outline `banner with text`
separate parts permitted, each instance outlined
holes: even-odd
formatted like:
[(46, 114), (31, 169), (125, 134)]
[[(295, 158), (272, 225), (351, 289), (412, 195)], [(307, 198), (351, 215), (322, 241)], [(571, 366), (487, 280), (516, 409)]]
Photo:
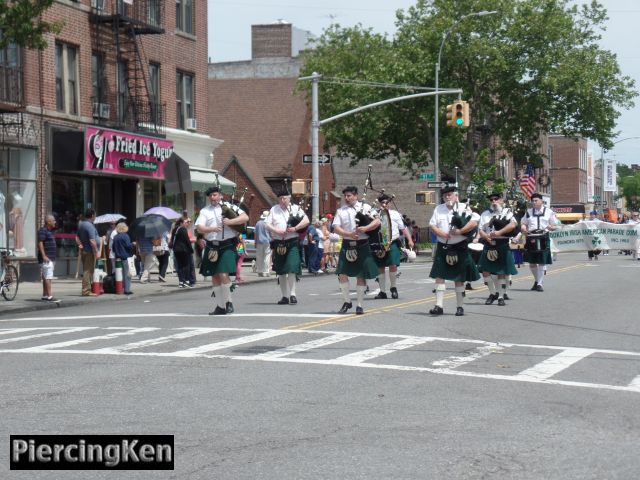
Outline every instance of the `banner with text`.
[(640, 224), (632, 225), (593, 221), (581, 221), (577, 223), (569, 225), (565, 225), (556, 230), (550, 232), (549, 235), (552, 241), (552, 250), (556, 252), (593, 250), (598, 249), (604, 250), (613, 249), (620, 249), (624, 250), (633, 249), (636, 241), (639, 237), (640, 231)]

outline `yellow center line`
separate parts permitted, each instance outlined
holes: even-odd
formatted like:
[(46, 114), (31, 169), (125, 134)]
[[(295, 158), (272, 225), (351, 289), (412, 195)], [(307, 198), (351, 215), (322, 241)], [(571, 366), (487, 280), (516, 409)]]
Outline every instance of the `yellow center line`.
[[(380, 313), (387, 313), (394, 310), (407, 308), (413, 306), (428, 304), (435, 301), (434, 296), (429, 298), (419, 299), (367, 310), (364, 314), (359, 315), (355, 314), (341, 315), (334, 315), (327, 318), (295, 325), (284, 326), (280, 329), (302, 330), (316, 328), (322, 326), (349, 321), (356, 319), (362, 319)], [(547, 275), (552, 275), (580, 268), (585, 268), (585, 263), (576, 265), (548, 270)], [(532, 275), (521, 276), (512, 277), (512, 281), (521, 282), (534, 279)], [(474, 289), (474, 292), (481, 292), (489, 290), (486, 286)], [(445, 299), (450, 299), (455, 297), (455, 292), (445, 294)]]

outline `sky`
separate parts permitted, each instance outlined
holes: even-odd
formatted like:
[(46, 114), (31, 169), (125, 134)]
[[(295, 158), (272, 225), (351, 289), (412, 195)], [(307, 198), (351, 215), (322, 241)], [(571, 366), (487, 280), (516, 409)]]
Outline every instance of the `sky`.
[[(415, 0), (309, 0), (208, 0), (209, 43), (208, 48), (210, 61), (215, 62), (247, 60), (251, 58), (251, 25), (271, 23), (284, 19), (295, 27), (320, 35), (324, 29), (334, 22), (346, 27), (360, 24), (377, 32), (393, 34), (395, 30), (395, 11), (415, 4)], [(640, 27), (640, 0), (599, 0), (608, 11), (607, 30), (602, 33), (601, 47), (617, 54), (622, 73), (636, 80), (636, 88), (640, 91), (640, 55), (634, 35)], [(640, 96), (634, 109), (623, 111), (618, 120), (616, 141), (623, 140), (604, 155), (608, 158), (614, 158), (617, 162), (627, 164), (640, 164)], [(589, 142), (589, 150), (598, 160), (602, 153), (600, 147), (594, 142)]]

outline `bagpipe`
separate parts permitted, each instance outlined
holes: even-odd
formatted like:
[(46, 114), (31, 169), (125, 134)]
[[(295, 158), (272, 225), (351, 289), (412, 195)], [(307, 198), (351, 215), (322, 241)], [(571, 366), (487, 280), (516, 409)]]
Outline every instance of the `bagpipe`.
[[(287, 222), (287, 227), (296, 228), (305, 217), (305, 211), (304, 198), (303, 196), (298, 204), (289, 204), (288, 208), (289, 216)], [(287, 184), (287, 179), (284, 180), (285, 189), (288, 193), (289, 191)], [(308, 228), (299, 231), (299, 233), (305, 233)]]
[[(472, 219), (472, 214), (465, 211), (459, 211), (458, 205), (457, 201), (453, 207), (453, 211), (452, 218), (450, 222), (450, 229), (454, 227), (459, 230), (465, 227)], [(468, 241), (472, 241), (477, 233), (477, 226), (468, 232), (462, 235), (466, 237)]]
[[(368, 170), (363, 191), (362, 201), (359, 207), (356, 208), (356, 226), (367, 226), (373, 222), (377, 216), (380, 220), (380, 226), (368, 232), (370, 248), (378, 258), (384, 258), (389, 250), (392, 240), (392, 228), (390, 215), (388, 210), (384, 208), (375, 206), (376, 202), (375, 200), (372, 205), (366, 203), (366, 198), (368, 190), (381, 194), (385, 193), (384, 189), (378, 190), (374, 189), (372, 181), (372, 165), (368, 165)], [(365, 206), (368, 207), (368, 212), (365, 212)]]
[[(232, 220), (238, 217), (242, 212), (241, 208), (239, 207), (244, 201), (245, 196), (248, 190), (245, 186), (242, 195), (237, 205), (233, 203), (233, 197), (232, 202), (222, 201), (220, 205), (221, 205), (222, 217)], [(236, 225), (229, 225), (230, 228), (234, 230), (240, 234), (246, 233), (246, 223)], [(216, 172), (216, 179), (218, 186), (220, 185), (218, 175)]]
[[(506, 207), (499, 212), (494, 212), (489, 223), (489, 228), (493, 230), (500, 230), (510, 224), (515, 217), (514, 214), (510, 208)], [(504, 235), (504, 237), (512, 237), (517, 235), (516, 229), (514, 229)]]

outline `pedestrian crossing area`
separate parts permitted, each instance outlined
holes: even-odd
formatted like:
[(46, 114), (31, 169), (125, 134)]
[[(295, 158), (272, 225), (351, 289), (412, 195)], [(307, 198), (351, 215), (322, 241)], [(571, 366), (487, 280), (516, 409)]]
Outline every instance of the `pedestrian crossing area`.
[(18, 353), (27, 354), (68, 354), (220, 359), (259, 362), (274, 362), (392, 370), (418, 374), (426, 373), (478, 378), (640, 393), (640, 352), (586, 348), (489, 342), (485, 340), (336, 331), (231, 328), (185, 327), (174, 328), (140, 327), (57, 326), (51, 327), (0, 328), (0, 354)]

